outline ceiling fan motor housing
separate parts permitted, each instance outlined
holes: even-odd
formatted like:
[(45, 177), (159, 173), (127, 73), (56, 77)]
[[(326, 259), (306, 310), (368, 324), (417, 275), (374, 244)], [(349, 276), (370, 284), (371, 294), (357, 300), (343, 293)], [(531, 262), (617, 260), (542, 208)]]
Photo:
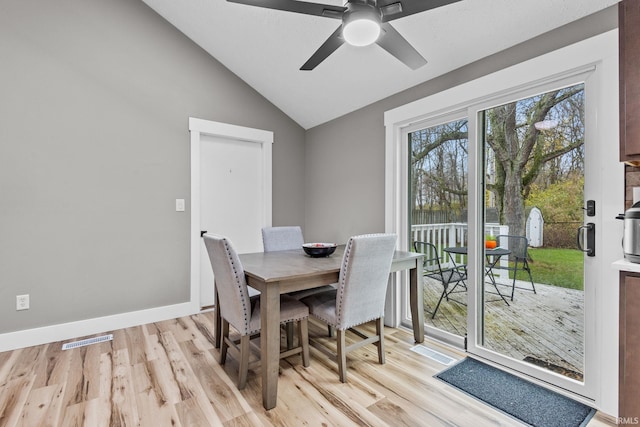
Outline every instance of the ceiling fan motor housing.
[(359, 19), (368, 19), (376, 22), (380, 24), (381, 22), (381, 13), (375, 4), (365, 1), (361, 2), (355, 1), (350, 1), (345, 5), (346, 9), (342, 18), (344, 24)]
[(349, 44), (357, 46), (365, 46), (375, 42), (378, 38), (380, 34), (381, 16), (379, 9), (365, 1), (364, 3), (354, 2), (349, 2), (346, 6), (347, 10), (343, 13), (343, 27), (342, 36)]

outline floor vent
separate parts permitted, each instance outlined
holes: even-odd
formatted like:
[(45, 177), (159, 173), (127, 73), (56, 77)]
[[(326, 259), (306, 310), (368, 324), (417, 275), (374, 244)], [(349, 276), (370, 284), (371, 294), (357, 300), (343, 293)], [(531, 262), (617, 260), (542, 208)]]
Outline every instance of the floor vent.
[(109, 334), (107, 335), (101, 336), (68, 343), (63, 344), (62, 350), (67, 350), (99, 343), (113, 340), (113, 334)]
[(456, 359), (429, 348), (423, 345), (417, 345), (409, 349), (417, 353), (427, 357), (440, 363), (445, 365), (449, 365), (453, 363)]

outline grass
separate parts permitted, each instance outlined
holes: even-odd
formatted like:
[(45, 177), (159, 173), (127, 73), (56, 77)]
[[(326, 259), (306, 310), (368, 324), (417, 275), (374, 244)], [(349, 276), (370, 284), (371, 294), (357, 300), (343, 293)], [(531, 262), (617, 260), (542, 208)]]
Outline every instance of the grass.
[[(578, 290), (583, 290), (583, 261), (584, 255), (580, 250), (573, 249), (535, 248), (530, 248), (529, 253), (532, 260), (529, 263), (533, 277), (534, 283), (540, 283)], [(523, 271), (518, 271), (517, 279), (522, 280), (529, 280), (527, 273)]]

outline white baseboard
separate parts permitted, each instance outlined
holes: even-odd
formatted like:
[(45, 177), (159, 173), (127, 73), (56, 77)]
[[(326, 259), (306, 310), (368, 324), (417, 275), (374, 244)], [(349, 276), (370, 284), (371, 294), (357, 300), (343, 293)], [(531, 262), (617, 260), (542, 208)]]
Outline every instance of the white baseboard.
[(85, 336), (165, 320), (200, 313), (199, 306), (190, 302), (178, 304), (107, 316), (19, 331), (0, 334), (0, 352), (8, 351), (52, 342), (73, 339)]

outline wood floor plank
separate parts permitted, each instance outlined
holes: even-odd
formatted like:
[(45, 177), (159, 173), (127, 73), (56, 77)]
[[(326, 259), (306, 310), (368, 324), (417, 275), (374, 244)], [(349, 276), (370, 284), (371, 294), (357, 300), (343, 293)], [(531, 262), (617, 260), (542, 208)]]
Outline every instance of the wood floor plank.
[(213, 420), (209, 420), (196, 398), (190, 398), (175, 405), (178, 416), (180, 421), (183, 426), (195, 427), (205, 425), (222, 425), (222, 423), (219, 419), (215, 421)]
[(180, 343), (186, 358), (192, 369), (194, 374), (199, 380), (203, 390), (209, 402), (214, 408), (222, 422), (225, 423), (234, 419), (241, 417), (251, 410), (250, 406), (245, 403), (244, 399), (234, 383), (225, 372), (218, 364), (214, 356), (209, 349), (200, 347), (203, 343), (200, 341), (194, 341)]
[(44, 427), (50, 427), (59, 425), (61, 413), (61, 409), (64, 385), (52, 385), (35, 389), (30, 393), (26, 401), (19, 421), (17, 425), (27, 427), (35, 426)]
[[(302, 419), (328, 419), (337, 420), (344, 419), (344, 423), (353, 423), (360, 425), (380, 426), (384, 424), (380, 418), (368, 410), (368, 407), (385, 398), (379, 392), (372, 388), (365, 387), (359, 382), (350, 381), (345, 384), (335, 381), (318, 381), (318, 378), (323, 378), (327, 376), (326, 367), (317, 368), (313, 365), (307, 368), (300, 365), (293, 365), (294, 372), (285, 376), (291, 376), (293, 381), (298, 374), (306, 381), (295, 380), (296, 387), (302, 395), (297, 397), (297, 389), (290, 390), (294, 394), (291, 398), (294, 402), (304, 399), (309, 403), (298, 405), (302, 409), (314, 408), (316, 412), (315, 417), (308, 409), (301, 413)], [(329, 375), (338, 375), (332, 369)], [(368, 396), (362, 391), (369, 390)], [(287, 400), (285, 395), (282, 400)]]
[(88, 400), (81, 406), (82, 412), (81, 426), (111, 427), (116, 426), (122, 427), (129, 426), (128, 424), (123, 424), (124, 419), (118, 417), (118, 413), (113, 413), (113, 403), (107, 396), (94, 399)]
[(0, 425), (5, 426), (16, 426), (22, 416), (26, 401), (35, 381), (35, 375), (24, 375), (10, 380), (3, 384), (0, 390)]
[(180, 420), (178, 413), (176, 409), (176, 405), (165, 402), (158, 398), (153, 389), (150, 388), (136, 394), (136, 403), (138, 406), (138, 410), (140, 417), (140, 427), (179, 427), (183, 425)]
[(184, 401), (192, 399), (197, 402), (198, 406), (208, 420), (215, 423), (223, 424), (216, 412), (211, 406), (208, 398), (197, 376), (195, 375), (176, 340), (172, 333), (161, 333), (161, 340), (166, 350), (169, 361), (171, 365), (174, 377), (182, 396), (181, 400)]
[[(61, 426), (70, 427), (82, 427), (84, 424), (84, 413), (86, 402), (81, 403), (73, 405), (67, 407), (63, 409)], [(107, 419), (102, 421), (102, 425), (109, 422), (109, 418), (105, 418)], [(100, 427), (100, 423), (95, 426)]]
[(113, 375), (111, 397), (111, 422), (113, 425), (126, 426), (135, 426), (139, 425), (139, 418), (138, 409), (135, 403), (135, 393), (131, 371), (131, 365), (129, 361), (129, 352), (125, 349), (113, 351)]

